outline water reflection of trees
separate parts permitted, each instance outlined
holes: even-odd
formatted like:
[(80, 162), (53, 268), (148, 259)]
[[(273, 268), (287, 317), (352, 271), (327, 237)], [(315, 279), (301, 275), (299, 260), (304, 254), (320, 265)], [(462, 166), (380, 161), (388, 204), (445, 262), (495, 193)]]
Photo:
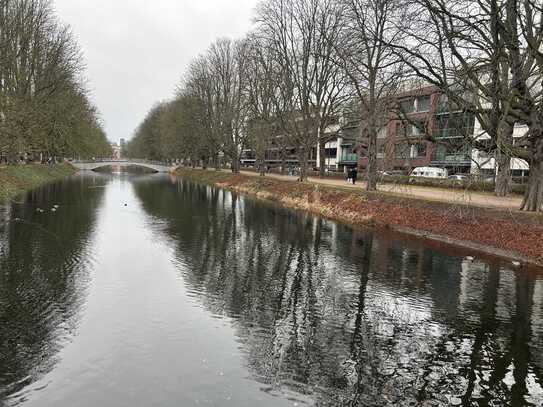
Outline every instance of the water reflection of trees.
[[(55, 365), (57, 352), (77, 327), (77, 318), (86, 285), (87, 256), (85, 252), (96, 216), (96, 210), (102, 200), (103, 188), (89, 189), (89, 180), (82, 177), (38, 189), (9, 205), (9, 210), (3, 211), (7, 215), (0, 226), (0, 404), (3, 397), (19, 390), (38, 379)], [(96, 179), (93, 184), (102, 185), (103, 181)], [(54, 212), (54, 205), (60, 206)]]
[(315, 400), (317, 405), (373, 406), (384, 405), (539, 405), (543, 399), (541, 384), (543, 315), (542, 306), (543, 283), (537, 276), (498, 269), (498, 265), (475, 262), (456, 256), (448, 256), (415, 243), (399, 243), (368, 231), (357, 231), (323, 220), (243, 199), (222, 190), (181, 182), (167, 185), (141, 182), (134, 186), (146, 210), (154, 216), (166, 221), (166, 226), (156, 226), (170, 237), (177, 247), (177, 256), (190, 290), (215, 314), (231, 317), (253, 376), (271, 392), (295, 392)]

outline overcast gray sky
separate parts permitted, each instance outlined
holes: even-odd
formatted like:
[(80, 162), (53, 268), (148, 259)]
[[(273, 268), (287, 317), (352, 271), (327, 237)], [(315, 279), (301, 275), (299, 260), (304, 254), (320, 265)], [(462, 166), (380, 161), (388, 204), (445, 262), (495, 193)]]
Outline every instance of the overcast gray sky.
[(156, 102), (171, 97), (175, 87), (191, 59), (206, 49), (209, 44), (218, 37), (238, 38), (250, 29), (253, 12), (258, 0), (56, 0), (55, 5), (60, 19), (71, 26), (83, 50), (87, 66), (87, 74), (95, 101), (101, 113), (109, 139), (116, 142), (121, 138), (129, 138), (150, 107)]

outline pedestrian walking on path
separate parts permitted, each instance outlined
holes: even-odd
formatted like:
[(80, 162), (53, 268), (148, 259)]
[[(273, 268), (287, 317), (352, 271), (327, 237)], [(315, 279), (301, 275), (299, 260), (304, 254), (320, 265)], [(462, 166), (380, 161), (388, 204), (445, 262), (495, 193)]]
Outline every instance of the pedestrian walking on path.
[(354, 168), (353, 169), (351, 173), (351, 177), (353, 185), (356, 184), (358, 172), (356, 167)]

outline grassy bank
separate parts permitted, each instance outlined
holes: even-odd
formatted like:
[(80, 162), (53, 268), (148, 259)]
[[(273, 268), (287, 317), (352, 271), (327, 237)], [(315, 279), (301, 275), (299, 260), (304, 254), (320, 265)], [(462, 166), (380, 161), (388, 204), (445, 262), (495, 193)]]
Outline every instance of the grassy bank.
[(298, 183), (262, 177), (254, 177), (211, 171), (179, 169), (177, 175), (255, 196), (259, 198), (274, 201), (289, 207), (305, 210), (325, 217), (354, 225), (360, 225), (391, 229), (399, 232), (468, 248), (488, 254), (532, 264), (543, 265), (543, 217), (519, 212), (478, 208), (465, 205), (444, 203), (390, 195), (383, 193), (369, 193), (336, 187), (332, 187), (309, 183)]
[(26, 165), (0, 166), (0, 202), (6, 201), (19, 194), (49, 182), (55, 181), (73, 174), (77, 171), (69, 164), (63, 163), (52, 166), (31, 164)]

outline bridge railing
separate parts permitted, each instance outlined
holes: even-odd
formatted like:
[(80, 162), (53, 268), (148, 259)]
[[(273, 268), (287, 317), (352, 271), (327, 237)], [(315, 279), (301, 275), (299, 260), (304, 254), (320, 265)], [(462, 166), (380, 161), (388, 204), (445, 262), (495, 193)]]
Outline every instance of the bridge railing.
[(78, 160), (77, 159), (70, 161), (73, 163), (78, 163), (82, 164), (93, 163), (112, 162), (128, 162), (131, 160), (125, 159), (114, 159), (100, 158), (96, 158), (98, 159)]
[(131, 163), (129, 162), (137, 163), (162, 166), (169, 167), (173, 166), (175, 164), (164, 161), (151, 160), (137, 159), (107, 159), (103, 159), (85, 160), (73, 160), (70, 162), (77, 164), (82, 164), (105, 163)]
[(131, 161), (129, 162), (142, 163), (154, 165), (158, 165), (163, 166), (170, 167), (175, 164), (173, 164), (165, 161), (151, 160), (137, 159), (128, 160)]

